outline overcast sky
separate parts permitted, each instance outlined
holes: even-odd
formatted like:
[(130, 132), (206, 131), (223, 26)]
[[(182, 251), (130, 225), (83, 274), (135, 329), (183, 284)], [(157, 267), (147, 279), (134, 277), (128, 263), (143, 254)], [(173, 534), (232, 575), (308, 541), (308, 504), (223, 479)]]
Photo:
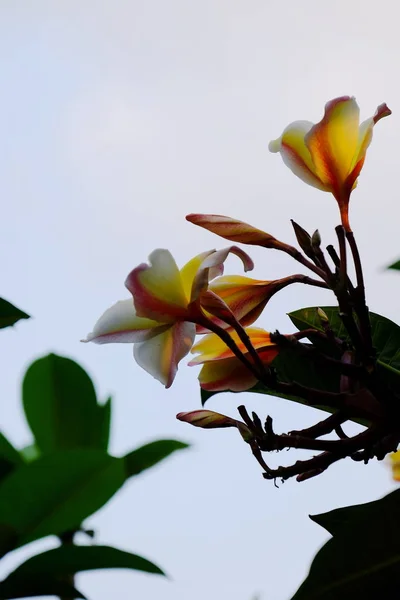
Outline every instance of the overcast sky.
[[(1, 294), (35, 317), (1, 333), (3, 353), (1, 389), (3, 431), (20, 447), (30, 442), (20, 405), (20, 380), (28, 363), (51, 350), (75, 358), (93, 375), (100, 396), (114, 395), (112, 451), (117, 455), (158, 437), (174, 437), (193, 443), (193, 447), (128, 484), (105, 508), (87, 522), (98, 531), (98, 540), (150, 557), (171, 575), (172, 581), (125, 571), (89, 573), (79, 577), (78, 586), (91, 599), (248, 600), (257, 592), (262, 600), (288, 600), (303, 579), (313, 556), (327, 536), (307, 515), (377, 498), (395, 488), (386, 465), (345, 462), (335, 465), (322, 476), (301, 484), (291, 480), (278, 489), (262, 478), (261, 471), (235, 431), (201, 431), (175, 420), (176, 412), (200, 408), (196, 368), (181, 367), (174, 386), (167, 391), (135, 364), (128, 345), (95, 346), (79, 344), (106, 307), (127, 296), (123, 283), (127, 273), (157, 247), (168, 247), (181, 265), (200, 251), (226, 245), (224, 241), (184, 221), (188, 212), (214, 212), (244, 219), (293, 244), (290, 217), (309, 230), (320, 229), (325, 245), (334, 241), (334, 227), (340, 221), (334, 199), (304, 184), (290, 173), (278, 156), (268, 154), (268, 145), (293, 119), (320, 120), (326, 100), (345, 94), (356, 96), (364, 119), (372, 115), (379, 103), (387, 102), (394, 114), (377, 125), (361, 179), (351, 201), (351, 220), (364, 260), (370, 308), (397, 319), (400, 278), (382, 268), (400, 255), (398, 192), (400, 113), (398, 2), (387, 0), (384, 10), (370, 1), (272, 0), (86, 0), (28, 1), (2, 0), (0, 10), (0, 152), (2, 210), (0, 243), (3, 260)], [(333, 303), (328, 291), (291, 287), (274, 298), (259, 325), (292, 332), (286, 312), (303, 306)], [(310, 425), (322, 414), (286, 401), (248, 395), (240, 397), (262, 416), (273, 415), (278, 432)], [(287, 257), (254, 249), (255, 275), (268, 280), (300, 271)], [(26, 557), (54, 543), (48, 540), (26, 548), (1, 563), (3, 575)], [(234, 415), (239, 398), (225, 393), (210, 400), (209, 408)], [(231, 258), (226, 272), (239, 272), (239, 260)]]

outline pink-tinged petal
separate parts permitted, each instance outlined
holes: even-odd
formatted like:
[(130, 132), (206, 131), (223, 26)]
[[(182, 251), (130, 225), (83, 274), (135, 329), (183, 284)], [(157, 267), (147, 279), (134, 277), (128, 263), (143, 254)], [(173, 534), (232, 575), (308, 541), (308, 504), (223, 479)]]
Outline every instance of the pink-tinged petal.
[(271, 235), (260, 230), (242, 221), (225, 216), (210, 214), (190, 214), (185, 217), (190, 222), (204, 228), (228, 240), (240, 243), (278, 249), (285, 245)]
[(234, 254), (242, 260), (245, 272), (254, 268), (254, 264), (249, 255), (235, 245), (227, 248), (211, 253), (201, 264), (194, 279), (192, 287), (191, 300), (193, 303), (208, 287), (210, 276), (210, 272), (214, 271), (220, 268), (230, 254)]
[(172, 385), (174, 379), (177, 371), (179, 362), (188, 354), (193, 344), (195, 336), (195, 325), (187, 322), (179, 322), (174, 324), (160, 335), (142, 343), (134, 345), (134, 358), (140, 366), (168, 388)]
[(316, 174), (322, 182), (328, 186), (336, 196), (340, 196), (342, 187), (350, 172), (357, 149), (359, 137), (359, 108), (354, 98), (344, 96), (328, 102), (325, 107), (325, 113), (323, 119), (312, 128), (305, 138), (305, 142), (310, 151)]
[(204, 364), (200, 372), (199, 377), (200, 386), (207, 391), (220, 391), (229, 390), (235, 392), (245, 391), (252, 388), (257, 382), (256, 377), (235, 357)]
[(269, 150), (274, 153), (280, 152), (282, 158), (284, 162), (294, 174), (306, 183), (323, 191), (331, 191), (329, 187), (318, 177), (310, 152), (305, 142), (305, 137), (313, 127), (312, 123), (308, 121), (296, 121), (288, 126), (284, 131), (281, 137), (269, 143)]
[(245, 423), (231, 418), (222, 414), (206, 410), (197, 410), (197, 411), (177, 413), (177, 419), (195, 426), (207, 429), (233, 427), (238, 429), (241, 435), (246, 442), (250, 442), (254, 437), (253, 433)]
[(159, 249), (152, 252), (149, 258), (150, 265), (142, 264), (135, 268), (128, 276), (125, 283), (126, 287), (133, 295), (135, 308), (138, 315), (165, 323), (186, 317), (187, 301), (179, 270), (172, 256), (168, 250)]
[[(217, 361), (236, 356), (216, 334), (212, 333), (204, 336), (192, 347), (192, 353), (199, 354), (190, 361), (189, 365), (191, 366), (211, 361)], [(271, 340), (270, 334), (261, 328), (249, 327), (246, 332), (250, 339), (254, 348), (259, 349), (270, 347), (276, 349), (277, 347)], [(229, 331), (230, 335), (242, 353), (247, 354), (247, 349), (235, 331)]]
[(96, 323), (91, 333), (89, 333), (86, 339), (81, 341), (87, 342), (92, 341), (98, 344), (113, 343), (129, 343), (142, 342), (151, 338), (163, 332), (170, 325), (165, 325), (149, 319), (138, 317), (135, 312), (132, 299), (129, 299), (118, 302), (105, 311)]
[(218, 295), (211, 291), (207, 290), (201, 294), (200, 300), (200, 304), (203, 314), (207, 320), (214, 322), (212, 323), (219, 322), (224, 323), (224, 328), (229, 325), (233, 327), (239, 324), (234, 314), (230, 308)]
[(181, 421), (186, 422), (197, 427), (206, 428), (216, 428), (237, 427), (237, 421), (223, 414), (207, 410), (198, 410), (194, 411), (177, 413), (176, 418)]
[(358, 143), (356, 152), (353, 161), (350, 174), (347, 181), (347, 185), (351, 190), (355, 187), (357, 178), (359, 175), (364, 163), (367, 150), (371, 142), (373, 133), (373, 128), (376, 123), (383, 118), (390, 115), (391, 111), (386, 104), (382, 104), (377, 109), (374, 116), (366, 120), (360, 125), (359, 130)]

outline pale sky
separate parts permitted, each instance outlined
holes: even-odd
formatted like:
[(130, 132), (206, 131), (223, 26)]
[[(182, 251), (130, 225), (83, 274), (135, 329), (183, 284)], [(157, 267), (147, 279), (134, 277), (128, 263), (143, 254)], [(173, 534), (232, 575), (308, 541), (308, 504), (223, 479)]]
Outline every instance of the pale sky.
[[(128, 297), (123, 285), (126, 275), (156, 247), (169, 248), (180, 265), (199, 252), (228, 244), (183, 220), (188, 212), (213, 212), (243, 219), (292, 244), (291, 217), (309, 230), (319, 228), (325, 245), (334, 241), (334, 227), (340, 220), (332, 197), (301, 183), (268, 148), (268, 141), (279, 136), (286, 125), (297, 119), (319, 121), (327, 100), (346, 94), (356, 96), (364, 119), (372, 115), (379, 103), (387, 102), (394, 114), (377, 125), (359, 185), (351, 201), (351, 220), (364, 260), (370, 309), (396, 320), (400, 277), (382, 268), (400, 255), (398, 193), (398, 148), (400, 108), (398, 2), (387, 0), (383, 11), (372, 1), (270, 0), (47, 0), (25, 1), (3, 0), (0, 9), (0, 101), (2, 218), (0, 222), (3, 269), (1, 294), (35, 317), (2, 333), (2, 429), (20, 447), (31, 441), (20, 407), (20, 380), (30, 361), (51, 351), (70, 356), (88, 368), (103, 399), (111, 392), (114, 398), (112, 450), (117, 456), (149, 440), (170, 436), (190, 442), (194, 446), (133, 481), (87, 523), (98, 531), (98, 541), (136, 552), (153, 560), (169, 573), (173, 581), (128, 571), (94, 572), (78, 577), (78, 587), (92, 600), (154, 600), (249, 600), (257, 592), (262, 600), (288, 600), (304, 578), (313, 555), (328, 536), (307, 515), (377, 498), (394, 489), (387, 466), (376, 462), (366, 466), (346, 461), (333, 466), (322, 476), (300, 484), (290, 480), (278, 489), (261, 477), (262, 472), (235, 431), (199, 431), (175, 420), (176, 413), (201, 407), (196, 368), (181, 367), (173, 387), (167, 391), (134, 363), (130, 345), (80, 345), (101, 313), (116, 300)], [(272, 414), (278, 432), (310, 425), (323, 415), (314, 410), (265, 396), (223, 394), (212, 399), (207, 407), (235, 416), (237, 405), (243, 401), (263, 417)], [(324, 290), (296, 286), (275, 296), (259, 323), (268, 329), (293, 330), (285, 313), (307, 305), (333, 304), (333, 297)], [(268, 280), (300, 271), (296, 264), (277, 253), (254, 249), (255, 275)], [(2, 576), (28, 556), (53, 545), (53, 539), (30, 545), (2, 562)], [(239, 273), (239, 260), (231, 258), (226, 272)]]

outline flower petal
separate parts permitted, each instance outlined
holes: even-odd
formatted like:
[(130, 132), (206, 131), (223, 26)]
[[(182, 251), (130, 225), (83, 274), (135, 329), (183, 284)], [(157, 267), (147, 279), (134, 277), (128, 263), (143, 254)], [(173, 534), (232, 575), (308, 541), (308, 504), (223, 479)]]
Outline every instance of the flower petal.
[(276, 281), (261, 281), (243, 276), (233, 275), (226, 275), (216, 279), (210, 284), (209, 289), (223, 299), (232, 311), (237, 319), (243, 325), (249, 325), (255, 321), (261, 313), (271, 296), (280, 288)]
[(313, 127), (312, 123), (308, 121), (296, 121), (287, 126), (279, 139), (270, 142), (269, 146), (269, 150), (274, 153), (279, 151), (284, 162), (294, 174), (306, 183), (323, 191), (330, 191), (330, 189), (318, 176), (309, 150), (305, 142), (305, 137)]
[(155, 336), (163, 332), (168, 325), (164, 325), (150, 319), (142, 318), (137, 316), (134, 308), (132, 298), (118, 302), (105, 311), (96, 323), (92, 332), (88, 334), (86, 339), (81, 341), (87, 342), (92, 341), (98, 344), (111, 343), (129, 343), (142, 342)]
[(305, 138), (305, 142), (310, 151), (314, 165), (316, 174), (325, 185), (331, 188), (336, 195), (340, 195), (341, 189), (349, 174), (357, 151), (359, 136), (359, 108), (354, 98), (346, 96), (334, 99), (326, 104), (324, 117), (320, 122), (313, 126)]
[[(197, 353), (200, 355), (193, 358), (189, 364), (191, 366), (211, 361), (217, 361), (236, 356), (215, 333), (204, 335), (201, 340), (194, 345), (192, 349), (192, 353)], [(270, 347), (277, 349), (277, 346), (271, 341), (270, 334), (261, 328), (250, 327), (245, 330), (249, 337), (254, 348), (258, 349)], [(247, 355), (247, 350), (237, 333), (233, 331), (229, 331), (230, 336), (235, 342), (241, 352)]]
[(228, 240), (240, 243), (252, 245), (256, 245), (268, 248), (281, 248), (283, 244), (278, 240), (269, 234), (262, 231), (242, 221), (225, 216), (210, 214), (193, 214), (186, 215), (186, 220), (194, 224), (204, 228)]
[[(182, 283), (188, 303), (190, 302), (192, 290), (193, 282), (200, 267), (206, 258), (216, 251), (214, 250), (210, 250), (197, 255), (184, 265), (180, 271), (181, 279)], [(219, 270), (215, 272), (214, 277), (221, 271)]]
[(229, 358), (215, 362), (207, 363), (203, 366), (200, 372), (199, 377), (200, 386), (204, 389), (210, 391), (218, 391), (229, 390), (235, 392), (245, 391), (252, 388), (257, 382), (256, 377), (240, 362), (238, 358)]
[(199, 297), (201, 293), (207, 289), (210, 278), (210, 274), (221, 268), (230, 253), (234, 254), (242, 260), (245, 272), (254, 268), (254, 264), (249, 255), (237, 246), (232, 246), (227, 248), (211, 253), (201, 264), (194, 279), (192, 287), (191, 300), (193, 302)]
[(133, 295), (135, 308), (138, 315), (165, 323), (171, 322), (178, 318), (182, 318), (186, 315), (187, 301), (179, 270), (170, 252), (163, 249), (156, 249), (149, 257), (150, 265), (142, 264), (135, 268), (128, 276), (125, 283), (126, 287)]
[(195, 325), (187, 322), (179, 322), (174, 324), (161, 334), (149, 340), (139, 344), (134, 344), (134, 358), (140, 366), (168, 388), (172, 384), (178, 369), (178, 365), (182, 358), (187, 355), (191, 348), (195, 337)]

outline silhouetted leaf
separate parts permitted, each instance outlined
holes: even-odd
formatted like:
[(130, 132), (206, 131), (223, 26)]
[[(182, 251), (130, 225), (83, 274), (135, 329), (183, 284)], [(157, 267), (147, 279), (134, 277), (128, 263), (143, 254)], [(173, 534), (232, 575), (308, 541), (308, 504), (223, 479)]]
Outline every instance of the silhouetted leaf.
[(400, 260), (397, 261), (387, 267), (387, 269), (398, 270), (400, 270)]
[(388, 511), (390, 514), (399, 509), (400, 505), (400, 490), (396, 490), (378, 500), (351, 506), (335, 509), (326, 513), (315, 515), (310, 515), (310, 519), (327, 530), (333, 536), (340, 532), (346, 527), (359, 521), (369, 522), (368, 520), (372, 521), (379, 517), (382, 511)]
[(398, 598), (398, 582), (400, 563), (400, 523), (398, 517), (400, 505), (400, 489), (377, 501), (338, 510), (312, 518), (334, 534), (316, 555), (310, 569), (309, 575), (291, 600), (353, 600), (358, 597), (367, 600), (375, 600), (379, 598)]
[(19, 566), (5, 579), (4, 584), (17, 584), (26, 580), (45, 579), (49, 576), (54, 579), (84, 571), (102, 569), (130, 569), (154, 574), (165, 575), (159, 567), (150, 561), (138, 555), (107, 546), (87, 546), (65, 545), (34, 556)]
[(5, 581), (0, 582), (0, 598), (3, 600), (18, 598), (25, 598), (41, 596), (56, 596), (60, 598), (80, 598), (85, 599), (85, 596), (73, 586), (69, 584), (46, 575), (45, 577), (38, 578), (34, 576), (28, 578), (8, 581), (8, 577)]
[(8, 327), (13, 325), (22, 319), (29, 319), (30, 316), (6, 300), (0, 297), (0, 329)]
[(110, 426), (111, 408), (111, 398), (102, 406), (98, 404), (93, 383), (88, 374), (73, 360), (52, 354), (37, 360), (28, 368), (23, 381), (23, 404), (27, 420), (35, 437), (36, 443), (41, 452), (46, 453), (61, 449), (88, 448), (107, 449)]
[(78, 527), (82, 521), (102, 507), (118, 490), (123, 484), (126, 478), (123, 459), (114, 458), (99, 450), (71, 450), (44, 456), (17, 469), (0, 483), (0, 523), (15, 530), (18, 535), (17, 546), (51, 534), (56, 534)]
[(127, 476), (130, 477), (136, 475), (160, 462), (174, 452), (178, 450), (184, 449), (189, 447), (188, 444), (175, 440), (158, 440), (142, 446), (132, 451), (124, 457)]

